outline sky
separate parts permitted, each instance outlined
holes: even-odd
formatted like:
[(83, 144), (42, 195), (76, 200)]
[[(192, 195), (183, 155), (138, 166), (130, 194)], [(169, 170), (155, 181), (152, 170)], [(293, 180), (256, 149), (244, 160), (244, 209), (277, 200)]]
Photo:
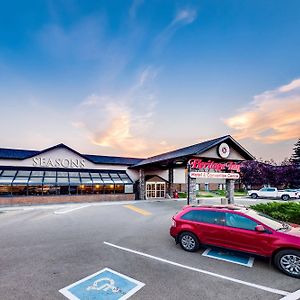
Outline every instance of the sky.
[(134, 157), (147, 157), (221, 136), (230, 134), (257, 158), (274, 159), (279, 162), (291, 155), (293, 146), (300, 136), (300, 2), (296, 0), (203, 0), (195, 1), (163, 0), (76, 1), (70, 0), (13, 0), (0, 3), (0, 148), (43, 149), (62, 142), (82, 153)]

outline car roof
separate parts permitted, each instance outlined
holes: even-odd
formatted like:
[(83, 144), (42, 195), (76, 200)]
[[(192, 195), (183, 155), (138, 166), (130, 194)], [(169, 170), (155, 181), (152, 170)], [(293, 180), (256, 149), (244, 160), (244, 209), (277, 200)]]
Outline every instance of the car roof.
[(244, 206), (230, 204), (226, 205), (206, 205), (200, 204), (198, 205), (188, 205), (183, 208), (184, 211), (184, 209), (193, 208), (209, 210), (227, 210), (236, 211), (245, 212), (250, 209)]

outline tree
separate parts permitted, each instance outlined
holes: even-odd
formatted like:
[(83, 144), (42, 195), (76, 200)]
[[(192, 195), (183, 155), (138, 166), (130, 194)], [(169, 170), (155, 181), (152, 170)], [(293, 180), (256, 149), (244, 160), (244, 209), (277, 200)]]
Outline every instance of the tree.
[(297, 143), (295, 144), (293, 149), (294, 151), (293, 155), (292, 153), (291, 161), (297, 164), (300, 164), (300, 138), (299, 138)]

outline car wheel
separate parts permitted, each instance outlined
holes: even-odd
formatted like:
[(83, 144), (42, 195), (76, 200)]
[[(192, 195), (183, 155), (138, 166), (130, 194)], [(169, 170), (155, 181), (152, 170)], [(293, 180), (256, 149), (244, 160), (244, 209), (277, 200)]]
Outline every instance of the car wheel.
[(257, 199), (258, 197), (258, 195), (254, 193), (252, 194), (251, 195), (252, 200), (253, 199)]
[(300, 251), (290, 249), (292, 250), (283, 250), (279, 252), (275, 255), (274, 262), (277, 268), (283, 272), (284, 273), (292, 277), (299, 278), (300, 278)]
[(179, 242), (182, 248), (186, 251), (190, 252), (194, 252), (198, 250), (200, 246), (198, 239), (193, 233), (188, 232), (184, 232), (180, 234), (179, 238)]
[(288, 195), (282, 195), (281, 198), (282, 200), (286, 201), (290, 199), (290, 196)]

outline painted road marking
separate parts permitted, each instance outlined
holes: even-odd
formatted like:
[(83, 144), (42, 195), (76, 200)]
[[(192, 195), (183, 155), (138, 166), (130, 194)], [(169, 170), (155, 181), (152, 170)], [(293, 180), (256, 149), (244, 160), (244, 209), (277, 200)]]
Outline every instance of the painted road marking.
[(232, 263), (237, 264), (248, 267), (252, 267), (253, 266), (254, 258), (250, 256), (238, 253), (234, 251), (219, 250), (207, 248), (203, 253), (202, 256), (204, 256), (219, 260), (226, 261)]
[(148, 216), (152, 214), (153, 213), (147, 212), (149, 211), (144, 210), (132, 205), (125, 205), (123, 206), (134, 211), (145, 216)]
[(285, 296), (290, 294), (289, 292), (257, 284), (252, 283), (245, 281), (222, 275), (201, 269), (196, 268), (185, 265), (168, 260), (158, 257), (147, 254), (134, 250), (116, 245), (108, 242), (104, 242), (104, 244), (121, 250), (139, 255), (159, 261), (173, 265), (179, 267), (200, 273), (201, 273), (222, 279), (230, 281), (241, 284), (259, 289), (276, 294), (282, 295)]
[(88, 205), (81, 206), (66, 210), (60, 211), (55, 211), (54, 214), (64, 214), (77, 210), (84, 208), (89, 207), (92, 205), (90, 204)]
[(300, 298), (300, 290), (298, 290), (294, 292), (289, 294), (290, 295), (288, 295), (284, 297), (280, 299), (282, 300), (299, 300)]
[(74, 300), (94, 299), (95, 300), (123, 300), (127, 299), (141, 289), (145, 284), (125, 275), (122, 274), (108, 268), (104, 268), (98, 272), (84, 278), (58, 291), (69, 299)]

